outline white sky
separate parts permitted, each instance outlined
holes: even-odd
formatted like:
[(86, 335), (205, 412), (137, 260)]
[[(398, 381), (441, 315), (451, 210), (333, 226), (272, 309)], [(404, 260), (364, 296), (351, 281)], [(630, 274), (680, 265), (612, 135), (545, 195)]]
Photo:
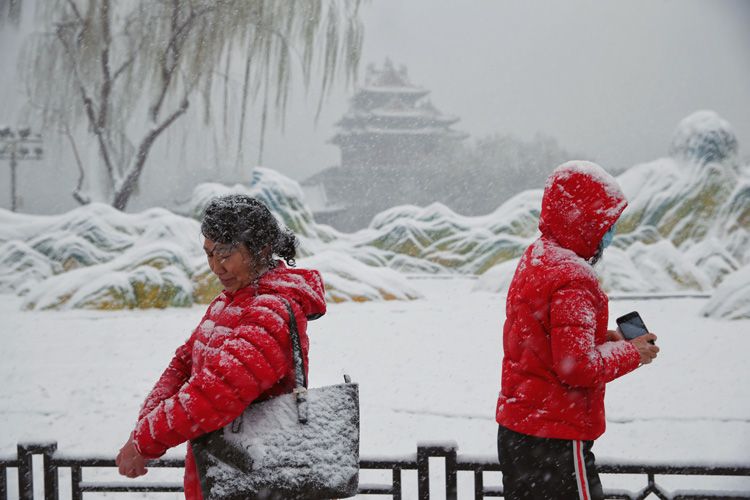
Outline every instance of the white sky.
[[(376, 0), (364, 6), (365, 43), (362, 71), (370, 61), (380, 65), (386, 57), (407, 66), (412, 82), (430, 88), (433, 103), (442, 111), (462, 118), (456, 127), (476, 137), (494, 133), (511, 134), (527, 139), (539, 132), (556, 137), (568, 151), (581, 152), (609, 167), (625, 167), (665, 155), (675, 124), (698, 109), (713, 109), (732, 124), (745, 154), (750, 150), (750, 2), (739, 0), (643, 0), (608, 2), (581, 0), (560, 2), (536, 0), (520, 2), (480, 0)], [(339, 163), (338, 149), (323, 142), (334, 134), (333, 124), (347, 108), (350, 92), (338, 86), (316, 128), (309, 116), (315, 105), (305, 106), (300, 98), (290, 109), (285, 135), (276, 132), (269, 138), (265, 163), (299, 179), (320, 168)]]

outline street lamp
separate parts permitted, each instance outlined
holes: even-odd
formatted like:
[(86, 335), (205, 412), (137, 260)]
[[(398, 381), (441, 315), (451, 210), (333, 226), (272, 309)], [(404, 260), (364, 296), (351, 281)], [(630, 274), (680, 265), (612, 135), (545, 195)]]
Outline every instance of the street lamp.
[(41, 160), (43, 156), (42, 139), (40, 134), (32, 134), (31, 129), (27, 127), (14, 130), (7, 126), (0, 126), (0, 160), (8, 159), (10, 162), (11, 176), (11, 210), (15, 212), (17, 208), (16, 177), (16, 169), (19, 161), (24, 160)]

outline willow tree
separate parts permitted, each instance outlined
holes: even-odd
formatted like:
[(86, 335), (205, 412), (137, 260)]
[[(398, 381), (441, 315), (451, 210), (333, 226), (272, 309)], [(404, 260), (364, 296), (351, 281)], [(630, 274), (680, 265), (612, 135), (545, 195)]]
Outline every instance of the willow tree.
[[(41, 110), (44, 122), (66, 132), (70, 139), (70, 127), (83, 122), (94, 141), (106, 185), (101, 197), (120, 210), (125, 208), (157, 138), (184, 115), (193, 99), (202, 98), (209, 114), (213, 85), (228, 85), (226, 75), (234, 67), (245, 76), (241, 93), (223, 93), (225, 111), (229, 100), (236, 99), (241, 111), (239, 122), (223, 125), (243, 129), (249, 104), (260, 101), (261, 129), (265, 130), (269, 109), (283, 115), (292, 81), (302, 79), (307, 87), (314, 78), (320, 89), (320, 103), (334, 80), (342, 76), (349, 83), (358, 69), (362, 35), (358, 1), (310, 0), (46, 0), (37, 3), (45, 28), (31, 37), (25, 48), (23, 73), (32, 104)], [(85, 188), (86, 173), (71, 137), (81, 175), (73, 195), (82, 205), (91, 201), (92, 187)]]

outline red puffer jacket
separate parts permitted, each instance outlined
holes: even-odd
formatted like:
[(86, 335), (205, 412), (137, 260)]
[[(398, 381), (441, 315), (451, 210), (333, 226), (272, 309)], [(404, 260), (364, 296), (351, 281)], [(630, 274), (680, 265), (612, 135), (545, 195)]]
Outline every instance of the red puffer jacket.
[(626, 341), (607, 341), (608, 313), (608, 297), (601, 289), (596, 276), (587, 260), (594, 255), (603, 236), (628, 204), (615, 181), (599, 167), (587, 162), (568, 162), (555, 170), (548, 180), (544, 192), (539, 226), (542, 236), (527, 249), (521, 259), (508, 292), (503, 338), (502, 385), (496, 412), (496, 422), (514, 431), (540, 437), (577, 440), (594, 440), (605, 431), (604, 395), (606, 383), (631, 371), (639, 365), (640, 357), (636, 348)]
[[(294, 386), (294, 372), (286, 301), (291, 305), (297, 321), (306, 367), (309, 342), (306, 332), (307, 321), (321, 316), (326, 310), (322, 280), (317, 271), (287, 268), (281, 263), (261, 277), (258, 283), (231, 293), (224, 291), (212, 302), (200, 323), (186, 343), (177, 349), (175, 356), (143, 404), (133, 436), (136, 447), (147, 458), (158, 458), (169, 448), (230, 423), (253, 401), (259, 398), (291, 392)], [(202, 499), (200, 485), (191, 449), (188, 445), (185, 473), (185, 495), (187, 499)]]

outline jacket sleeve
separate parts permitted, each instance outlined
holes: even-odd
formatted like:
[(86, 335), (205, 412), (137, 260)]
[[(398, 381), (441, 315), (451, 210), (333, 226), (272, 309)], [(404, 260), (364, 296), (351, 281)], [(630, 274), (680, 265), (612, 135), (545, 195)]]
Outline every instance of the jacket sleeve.
[(553, 368), (556, 374), (563, 383), (576, 387), (592, 387), (605, 384), (637, 368), (640, 361), (640, 356), (636, 348), (626, 341), (609, 341), (597, 346), (595, 340), (597, 313), (591, 293), (585, 288), (585, 284), (577, 285), (573, 284), (560, 289), (553, 293), (550, 309), (551, 345)]
[(139, 420), (149, 413), (162, 401), (174, 395), (184, 383), (188, 380), (191, 370), (192, 335), (190, 339), (177, 349), (174, 356), (161, 376), (142, 404), (138, 417)]
[(243, 313), (239, 326), (232, 329), (216, 327), (207, 346), (196, 339), (194, 349), (202, 349), (201, 370), (186, 381), (175, 394), (161, 401), (137, 422), (133, 438), (139, 452), (147, 458), (159, 457), (169, 448), (226, 425), (234, 419), (256, 398), (279, 381), (291, 367), (291, 358), (288, 322), (288, 314), (281, 302), (277, 299), (272, 301), (255, 300)]

